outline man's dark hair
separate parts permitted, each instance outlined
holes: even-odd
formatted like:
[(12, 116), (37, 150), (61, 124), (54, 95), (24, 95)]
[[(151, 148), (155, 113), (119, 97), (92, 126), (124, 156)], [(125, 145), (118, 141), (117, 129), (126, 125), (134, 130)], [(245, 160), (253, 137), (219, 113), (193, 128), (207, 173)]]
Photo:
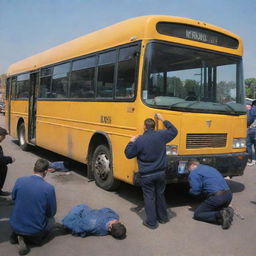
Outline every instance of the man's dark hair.
[(193, 164), (199, 165), (200, 163), (197, 159), (193, 158), (191, 159), (189, 159), (186, 165), (186, 169), (187, 169)]
[(34, 167), (34, 172), (43, 172), (47, 170), (49, 166), (49, 162), (47, 160), (43, 159), (38, 159), (35, 164)]
[(111, 227), (110, 233), (114, 238), (119, 239), (124, 239), (126, 236), (126, 227), (121, 223), (120, 222), (112, 224), (112, 229)]
[(254, 100), (253, 102), (252, 100), (251, 106), (256, 106), (256, 100)]
[(151, 130), (149, 129), (154, 130), (155, 128), (155, 121), (151, 118), (149, 118), (145, 120), (144, 123), (145, 126), (147, 130)]

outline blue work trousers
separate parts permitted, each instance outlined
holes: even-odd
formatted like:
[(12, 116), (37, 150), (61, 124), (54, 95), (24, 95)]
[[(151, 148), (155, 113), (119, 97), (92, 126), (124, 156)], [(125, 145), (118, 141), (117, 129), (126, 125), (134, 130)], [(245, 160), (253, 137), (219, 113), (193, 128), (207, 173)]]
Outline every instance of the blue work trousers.
[(205, 201), (204, 200), (196, 210), (194, 214), (194, 219), (201, 221), (212, 223), (219, 224), (219, 220), (221, 216), (220, 214), (220, 210), (221, 210), (229, 205), (232, 199), (232, 194), (233, 193), (229, 192), (227, 193), (222, 195), (212, 196), (208, 197)]
[[(248, 128), (247, 133), (247, 139), (246, 144), (247, 148), (248, 158), (252, 160), (256, 160), (255, 156), (256, 148), (256, 128)], [(252, 147), (254, 147), (254, 155), (253, 152)]]
[(143, 193), (145, 209), (147, 219), (146, 221), (148, 225), (152, 226), (156, 226), (157, 224), (157, 220), (161, 220), (165, 221), (168, 220), (168, 217), (166, 204), (165, 197), (164, 193), (166, 185), (165, 182), (165, 171), (155, 173), (142, 176), (141, 177), (141, 185)]
[(32, 234), (30, 235), (26, 234), (26, 235), (18, 233), (17, 234), (14, 230), (13, 232), (15, 236), (19, 236), (17, 235), (23, 236), (26, 243), (31, 243), (35, 245), (42, 245), (42, 244), (44, 241), (50, 234), (54, 228), (55, 222), (55, 221), (54, 217), (48, 219), (48, 223), (45, 230), (42, 231), (36, 234)]

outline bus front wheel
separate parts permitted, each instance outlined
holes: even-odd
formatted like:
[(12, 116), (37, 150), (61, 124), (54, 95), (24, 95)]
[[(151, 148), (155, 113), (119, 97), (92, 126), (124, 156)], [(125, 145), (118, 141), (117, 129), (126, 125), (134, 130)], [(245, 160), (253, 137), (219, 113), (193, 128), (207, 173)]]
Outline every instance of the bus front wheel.
[(113, 175), (112, 162), (112, 156), (110, 151), (109, 148), (104, 145), (99, 145), (95, 150), (93, 154), (92, 161), (92, 168), (94, 176), (95, 181), (97, 185), (98, 186), (106, 190), (114, 190), (118, 188), (120, 184), (120, 181), (115, 179)]
[(28, 143), (26, 141), (25, 124), (23, 123), (19, 126), (18, 130), (18, 134), (19, 144), (20, 148), (24, 151), (28, 150)]

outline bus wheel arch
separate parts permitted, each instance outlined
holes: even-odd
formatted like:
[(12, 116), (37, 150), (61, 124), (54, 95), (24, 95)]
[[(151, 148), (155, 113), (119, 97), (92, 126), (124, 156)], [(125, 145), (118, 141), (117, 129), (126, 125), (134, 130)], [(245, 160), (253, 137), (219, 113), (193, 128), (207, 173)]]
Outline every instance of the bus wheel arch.
[(18, 122), (17, 128), (17, 132), (19, 144), (20, 148), (24, 151), (27, 151), (29, 146), (26, 139), (26, 132), (25, 123), (23, 119), (21, 118)]
[(117, 189), (120, 185), (120, 181), (114, 178), (113, 170), (112, 147), (108, 135), (101, 132), (97, 132), (92, 137), (89, 145), (88, 158), (88, 178), (95, 180), (96, 185), (104, 189), (109, 191)]

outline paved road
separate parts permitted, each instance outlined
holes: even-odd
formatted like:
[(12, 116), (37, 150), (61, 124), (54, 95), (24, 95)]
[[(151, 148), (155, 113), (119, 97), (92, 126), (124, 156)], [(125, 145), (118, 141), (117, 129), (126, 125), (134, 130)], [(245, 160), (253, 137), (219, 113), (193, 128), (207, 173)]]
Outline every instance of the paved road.
[[(127, 256), (203, 256), (207, 255), (216, 256), (254, 256), (256, 252), (256, 166), (247, 167), (244, 176), (232, 179), (229, 183), (234, 194), (233, 206), (245, 217), (244, 221), (235, 216), (233, 226), (228, 230), (223, 230), (218, 226), (192, 220), (192, 209), (198, 204), (188, 196), (185, 186), (169, 185), (166, 192), (168, 207), (176, 214), (169, 223), (160, 226), (155, 230), (149, 230), (141, 224), (144, 213), (142, 207), (143, 203), (141, 189), (125, 184), (116, 192), (106, 192), (97, 187), (93, 182), (89, 182), (84, 173), (85, 169), (83, 165), (73, 162), (71, 171), (69, 175), (58, 173), (48, 174), (46, 180), (55, 186), (58, 204), (57, 222), (62, 219), (72, 206), (83, 203), (87, 203), (94, 208), (109, 207), (119, 213), (122, 221), (127, 227), (128, 232), (125, 240), (119, 241), (114, 239), (110, 236), (81, 238), (68, 235), (56, 237), (47, 244), (32, 248), (29, 255), (34, 256), (56, 255), (67, 256), (79, 256), (83, 255), (92, 256), (114, 256), (118, 255)], [(17, 177), (31, 174), (34, 163), (40, 156), (52, 161), (62, 160), (61, 156), (39, 148), (35, 148), (29, 152), (24, 152), (20, 150), (15, 140), (8, 136), (2, 144), (6, 155), (11, 155), (16, 158), (16, 162), (9, 166), (9, 171), (4, 189), (10, 191)], [(8, 239), (11, 231), (8, 225), (8, 220), (12, 207), (12, 201), (0, 198), (0, 256), (10, 256), (17, 255), (17, 248), (13, 245), (9, 244)], [(4, 126), (4, 118), (0, 116), (0, 126)]]

